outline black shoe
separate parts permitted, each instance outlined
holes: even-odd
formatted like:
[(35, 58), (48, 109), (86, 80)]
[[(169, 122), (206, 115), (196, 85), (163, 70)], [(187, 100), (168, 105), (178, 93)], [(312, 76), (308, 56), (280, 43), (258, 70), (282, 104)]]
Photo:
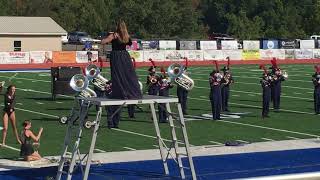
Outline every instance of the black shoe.
[(188, 113), (187, 112), (183, 112), (183, 115), (188, 115)]
[(221, 118), (217, 118), (217, 120), (223, 120)]
[(226, 112), (231, 112), (227, 109), (223, 110)]
[(160, 121), (158, 122), (160, 123), (168, 123), (168, 121), (164, 120)]

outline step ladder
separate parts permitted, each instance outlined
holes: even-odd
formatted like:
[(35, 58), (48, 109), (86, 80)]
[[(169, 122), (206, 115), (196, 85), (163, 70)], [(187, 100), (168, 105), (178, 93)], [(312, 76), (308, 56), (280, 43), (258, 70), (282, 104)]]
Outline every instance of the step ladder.
[[(79, 111), (74, 111), (79, 114), (79, 122), (75, 142), (71, 142), (73, 131), (75, 124), (74, 122), (68, 120), (68, 125), (57, 173), (56, 180), (60, 180), (63, 174), (67, 174), (67, 180), (71, 180), (73, 174), (78, 167), (80, 169), (84, 180), (88, 179), (91, 162), (101, 118), (103, 106), (120, 106), (134, 104), (149, 104), (156, 133), (165, 175), (169, 175), (169, 170), (167, 161), (171, 158), (175, 161), (179, 169), (180, 175), (182, 179), (186, 179), (185, 170), (190, 170), (193, 180), (196, 180), (196, 174), (189, 146), (190, 146), (188, 139), (187, 132), (181, 107), (177, 98), (145, 95), (142, 99), (130, 100), (111, 99), (103, 98), (79, 98), (80, 106)], [(95, 121), (89, 123), (94, 127), (90, 148), (88, 152), (82, 155), (79, 147), (83, 128), (86, 123), (86, 116), (91, 105), (97, 105), (98, 109)], [(168, 145), (161, 136), (161, 134), (157, 118), (155, 106), (159, 104), (161, 105), (165, 104), (164, 108), (168, 115), (168, 120), (171, 132), (171, 138)], [(66, 164), (68, 147), (73, 144), (73, 146), (70, 165), (68, 171), (63, 171), (63, 169)], [(178, 118), (171, 112), (170, 103), (174, 103), (177, 107), (178, 111)], [(178, 127), (181, 131), (183, 140), (179, 141), (177, 138), (177, 134), (176, 130)], [(187, 157), (189, 166), (183, 165), (182, 160), (183, 157)], [(179, 147), (179, 143), (183, 143), (183, 147)], [(82, 169), (84, 165), (86, 169)], [(181, 149), (185, 151), (183, 153)]]

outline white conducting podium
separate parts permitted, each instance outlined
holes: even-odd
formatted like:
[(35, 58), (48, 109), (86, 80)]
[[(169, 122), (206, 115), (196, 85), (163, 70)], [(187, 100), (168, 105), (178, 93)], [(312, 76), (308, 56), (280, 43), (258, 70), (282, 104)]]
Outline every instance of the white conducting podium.
[[(165, 175), (169, 175), (169, 171), (167, 162), (171, 157), (175, 162), (179, 169), (182, 180), (185, 179), (185, 174), (184, 170), (187, 169), (191, 171), (192, 179), (196, 180), (196, 175), (190, 150), (188, 138), (182, 110), (177, 98), (145, 95), (142, 99), (122, 100), (118, 99), (96, 98), (77, 98), (76, 101), (80, 103), (79, 111), (76, 112), (79, 118), (78, 128), (75, 141), (71, 142), (72, 131), (75, 127), (73, 120), (69, 120), (60, 161), (56, 178), (56, 180), (60, 180), (63, 173), (67, 173), (67, 179), (71, 180), (75, 168), (81, 168), (82, 175), (84, 180), (88, 179), (91, 161), (102, 114), (102, 107), (107, 106), (119, 105), (119, 106), (135, 104), (149, 104), (151, 110), (153, 123), (154, 123), (156, 133)], [(91, 123), (94, 128), (89, 152), (81, 152), (79, 147), (83, 128), (86, 123), (85, 121), (88, 110), (91, 105), (95, 105), (99, 106), (96, 117), (96, 120)], [(163, 109), (167, 111), (168, 115), (168, 124), (170, 127), (172, 140), (166, 144), (162, 138), (157, 118), (155, 107), (156, 104), (162, 104)], [(72, 154), (69, 168), (67, 172), (63, 171), (64, 166), (66, 163), (66, 155), (69, 146), (72, 146)], [(179, 148), (176, 132), (176, 128), (180, 128), (183, 139), (178, 142), (183, 144), (183, 147)], [(174, 103), (177, 107), (178, 113), (177, 117), (171, 113), (170, 103)], [(190, 166), (184, 166), (182, 162), (182, 157), (187, 157)], [(81, 157), (81, 153), (86, 155)], [(184, 152), (180, 152), (182, 148)]]

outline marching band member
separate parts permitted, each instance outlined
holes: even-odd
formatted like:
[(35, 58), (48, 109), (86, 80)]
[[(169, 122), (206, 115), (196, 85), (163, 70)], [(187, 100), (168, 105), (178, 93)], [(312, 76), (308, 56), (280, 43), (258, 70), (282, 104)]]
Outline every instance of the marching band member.
[(227, 61), (227, 66), (224, 66), (223, 70), (222, 68), (223, 74), (223, 79), (221, 81), (221, 88), (222, 106), (222, 111), (229, 112), (228, 105), (228, 104), (230, 89), (229, 90), (230, 84), (232, 84), (234, 82), (230, 69), (230, 59), (231, 58), (227, 57), (228, 63)]
[[(184, 88), (178, 85), (177, 88), (177, 92), (178, 100), (181, 105), (182, 111), (184, 115), (185, 115), (189, 114), (187, 112), (187, 104), (188, 90), (187, 90)], [(188, 75), (187, 69), (188, 67), (188, 60), (186, 57), (185, 60), (186, 63), (184, 67), (184, 71), (183, 73), (187, 75)]]
[(278, 111), (280, 109), (280, 105), (281, 89), (281, 85), (282, 81), (285, 81), (285, 77), (281, 70), (277, 65), (276, 58), (273, 58), (273, 60), (271, 60), (272, 66), (272, 77), (273, 79), (271, 85), (271, 98), (273, 102), (273, 106), (274, 110)]
[(221, 120), (220, 116), (221, 108), (221, 86), (220, 88), (222, 78), (223, 78), (222, 74), (220, 74), (217, 61), (214, 61), (216, 66), (216, 70), (213, 70), (210, 74), (209, 78), (210, 92), (209, 99), (210, 97), (213, 120)]
[(319, 66), (315, 66), (315, 72), (313, 76), (312, 75), (312, 79), (314, 86), (314, 104), (315, 114), (320, 114), (320, 68)]
[(263, 91), (262, 96), (263, 100), (262, 107), (263, 105), (262, 112), (262, 118), (266, 118), (270, 116), (268, 116), (269, 111), (269, 107), (271, 95), (271, 88), (272, 78), (266, 69), (264, 65), (260, 65), (260, 67), (259, 68), (264, 70), (264, 73), (262, 75), (262, 79), (260, 81)]
[[(174, 85), (170, 82), (170, 78), (168, 76), (167, 78), (166, 72), (162, 66), (161, 71), (162, 75), (160, 77), (159, 84), (160, 82), (159, 96), (162, 96), (169, 97), (169, 88), (170, 90), (173, 86)], [(159, 104), (158, 108), (159, 116), (159, 122), (162, 123), (166, 123), (167, 121), (167, 112), (163, 109), (165, 108), (165, 104)]]
[(148, 70), (149, 71), (149, 75), (148, 75), (146, 84), (147, 84), (148, 95), (157, 95), (159, 90), (159, 75), (158, 77), (156, 73), (156, 69), (155, 62), (151, 59), (148, 60), (152, 63), (152, 67), (151, 65)]

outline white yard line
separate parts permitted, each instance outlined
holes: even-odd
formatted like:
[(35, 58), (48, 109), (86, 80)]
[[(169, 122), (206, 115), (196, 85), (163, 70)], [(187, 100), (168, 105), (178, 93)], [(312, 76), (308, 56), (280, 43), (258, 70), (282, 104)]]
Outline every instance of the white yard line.
[(250, 142), (243, 140), (235, 140), (243, 143), (250, 143)]
[(16, 151), (20, 152), (20, 149), (15, 148), (11, 146), (5, 145), (3, 145), (1, 144), (2, 147)]
[(99, 149), (95, 149), (93, 150), (101, 153), (105, 153), (106, 151)]
[(287, 138), (296, 140), (300, 140), (301, 138), (294, 137), (290, 136), (286, 136)]
[(261, 138), (262, 140), (271, 141), (275, 141), (275, 140), (268, 138)]
[(219, 145), (223, 145), (225, 144), (215, 141), (209, 141), (210, 143)]
[(122, 148), (130, 150), (135, 151), (136, 149), (128, 147), (124, 147)]
[(151, 145), (157, 148), (159, 148), (159, 146), (157, 145)]

